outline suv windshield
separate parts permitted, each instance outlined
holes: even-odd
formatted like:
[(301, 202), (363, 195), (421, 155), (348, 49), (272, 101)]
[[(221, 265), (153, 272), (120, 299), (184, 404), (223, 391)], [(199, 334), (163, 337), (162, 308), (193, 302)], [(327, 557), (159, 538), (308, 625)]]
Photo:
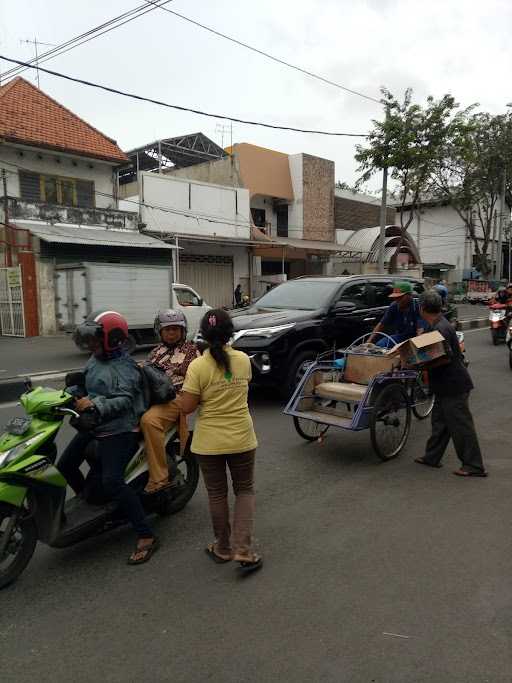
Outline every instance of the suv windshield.
[(294, 280), (280, 285), (271, 290), (261, 297), (254, 305), (258, 308), (283, 309), (306, 310), (316, 310), (329, 304), (333, 296), (339, 288), (340, 284), (332, 281), (312, 280)]

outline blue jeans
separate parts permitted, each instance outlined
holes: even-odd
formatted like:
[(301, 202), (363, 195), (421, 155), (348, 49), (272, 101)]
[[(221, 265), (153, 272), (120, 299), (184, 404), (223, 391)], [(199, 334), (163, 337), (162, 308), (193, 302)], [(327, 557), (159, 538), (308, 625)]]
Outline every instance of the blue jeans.
[[(97, 445), (97, 454), (101, 462), (102, 480), (103, 489), (108, 497), (118, 503), (119, 507), (131, 524), (139, 538), (152, 538), (154, 535), (145, 518), (145, 513), (139, 497), (133, 489), (125, 483), (124, 474), (126, 466), (133, 456), (138, 446), (138, 438), (136, 432), (126, 432), (96, 439)], [(67, 446), (58, 463), (58, 468), (66, 480), (76, 493), (80, 493), (84, 490), (85, 480), (79, 468), (85, 458), (85, 450), (87, 446), (95, 437), (90, 433), (78, 433)]]

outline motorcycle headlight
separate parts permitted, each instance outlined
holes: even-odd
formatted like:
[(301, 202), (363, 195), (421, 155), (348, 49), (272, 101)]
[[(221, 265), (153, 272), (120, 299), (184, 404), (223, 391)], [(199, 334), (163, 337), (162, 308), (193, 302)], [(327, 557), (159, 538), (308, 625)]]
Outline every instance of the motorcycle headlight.
[(40, 434), (38, 434), (26, 440), (21, 442), (12, 448), (0, 454), (0, 468), (4, 467), (21, 455), (24, 451), (40, 438)]
[(246, 329), (237, 331), (234, 333), (233, 342), (242, 337), (257, 337), (270, 338), (294, 327), (296, 323), (290, 323), (282, 325), (260, 328)]

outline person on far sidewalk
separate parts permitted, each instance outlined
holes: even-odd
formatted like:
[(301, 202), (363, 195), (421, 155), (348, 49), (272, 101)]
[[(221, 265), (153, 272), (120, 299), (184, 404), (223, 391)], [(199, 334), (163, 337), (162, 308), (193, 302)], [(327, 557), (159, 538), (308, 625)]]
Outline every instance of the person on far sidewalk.
[(429, 325), (429, 331), (437, 331), (445, 338), (447, 355), (432, 362), (429, 366), (430, 383), (435, 399), (432, 415), (432, 433), (427, 443), (425, 455), (414, 460), (419, 464), (435, 467), (441, 467), (441, 460), (451, 439), (461, 464), (460, 468), (454, 471), (455, 475), (466, 477), (486, 477), (487, 473), (484, 467), (478, 439), (469, 405), (469, 395), (474, 386), (463, 360), (455, 330), (442, 315), (442, 299), (436, 291), (430, 290), (420, 296), (420, 312), (422, 317)]

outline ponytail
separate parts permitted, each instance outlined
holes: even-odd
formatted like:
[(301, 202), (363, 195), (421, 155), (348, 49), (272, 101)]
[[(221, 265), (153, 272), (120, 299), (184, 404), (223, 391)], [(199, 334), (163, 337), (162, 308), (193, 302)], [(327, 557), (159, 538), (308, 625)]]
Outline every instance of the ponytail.
[(207, 312), (202, 319), (200, 327), (201, 335), (208, 345), (212, 357), (215, 361), (218, 367), (227, 374), (231, 374), (230, 359), (224, 347), (230, 340), (234, 331), (232, 320), (228, 313), (222, 309), (214, 309)]

